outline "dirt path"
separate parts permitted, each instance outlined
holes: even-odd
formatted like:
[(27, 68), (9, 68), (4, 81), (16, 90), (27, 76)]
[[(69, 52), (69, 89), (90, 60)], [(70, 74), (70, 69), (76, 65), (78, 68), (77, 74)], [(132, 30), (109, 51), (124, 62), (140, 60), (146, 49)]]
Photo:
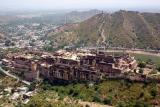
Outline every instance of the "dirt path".
[[(103, 13), (102, 22), (98, 30), (98, 34), (100, 35), (102, 39), (102, 43), (104, 43), (105, 45), (106, 37), (105, 36), (103, 27), (105, 23), (105, 17)], [(100, 41), (100, 37), (97, 42), (98, 44)]]
[(86, 107), (86, 105), (89, 105), (89, 107), (112, 107), (114, 106), (104, 105), (92, 102), (79, 101), (79, 104), (83, 106), (84, 107)]
[(13, 78), (17, 79), (19, 82), (19, 80), (25, 84), (28, 85), (32, 84), (29, 82), (24, 80), (20, 80), (20, 78), (16, 76), (11, 74), (8, 72), (4, 70), (0, 67), (0, 71), (4, 73), (6, 75)]

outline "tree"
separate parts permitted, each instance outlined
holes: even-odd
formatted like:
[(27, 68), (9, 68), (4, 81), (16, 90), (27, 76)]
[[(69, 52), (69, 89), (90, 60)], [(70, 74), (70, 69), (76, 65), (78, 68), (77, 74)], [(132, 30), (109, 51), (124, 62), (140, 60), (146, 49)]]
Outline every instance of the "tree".
[(43, 90), (52, 90), (52, 86), (51, 85), (48, 81), (44, 81), (42, 87)]
[(10, 46), (11, 44), (11, 40), (7, 39), (5, 42), (5, 46)]
[(36, 107), (37, 106), (35, 102), (31, 102), (33, 103), (29, 104), (29, 107)]
[(29, 42), (30, 47), (31, 46), (35, 46), (35, 42)]
[(146, 103), (142, 101), (138, 101), (136, 102), (134, 107), (148, 107), (150, 106)]
[(74, 91), (73, 95), (71, 96), (76, 97), (80, 94), (79, 93), (78, 91)]
[(28, 86), (29, 90), (30, 91), (31, 91), (35, 90), (36, 86), (36, 84), (37, 83), (33, 82)]
[(52, 107), (52, 105), (50, 104), (48, 105), (46, 106), (48, 107)]
[(117, 107), (126, 107), (126, 106), (124, 102), (120, 102)]
[(139, 70), (139, 73), (143, 74), (144, 71), (141, 67)]
[(106, 104), (111, 105), (112, 103), (112, 98), (107, 98), (103, 100), (103, 103)]
[(16, 106), (17, 107), (22, 107), (22, 102), (20, 101), (19, 100)]
[(85, 107), (90, 107), (87, 103)]
[(49, 51), (50, 52), (54, 50), (52, 46), (50, 45), (46, 45), (42, 48), (46, 51)]
[(160, 72), (160, 66), (156, 68), (158, 69), (157, 70)]
[(74, 90), (72, 89), (70, 89), (68, 94), (71, 95), (73, 94)]
[(152, 89), (151, 91), (151, 95), (154, 97), (156, 97), (158, 92), (157, 91), (156, 89)]
[(139, 96), (139, 98), (141, 98), (145, 95), (144, 94), (142, 91)]
[(154, 64), (153, 60), (152, 59), (148, 59), (146, 62), (148, 64), (152, 64), (150, 65)]
[(102, 102), (101, 97), (98, 95), (96, 95), (93, 97), (93, 101), (96, 102)]
[(10, 44), (11, 46), (15, 46), (15, 42), (11, 42)]
[(138, 65), (138, 67), (143, 68), (147, 67), (146, 66), (146, 63), (144, 62), (140, 62)]

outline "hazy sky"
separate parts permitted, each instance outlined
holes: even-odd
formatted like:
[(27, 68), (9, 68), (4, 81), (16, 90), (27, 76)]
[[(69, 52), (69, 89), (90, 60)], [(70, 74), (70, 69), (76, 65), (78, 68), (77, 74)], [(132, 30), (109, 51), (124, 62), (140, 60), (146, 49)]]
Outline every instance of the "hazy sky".
[(37, 9), (102, 9), (117, 10), (121, 9), (138, 10), (160, 10), (160, 0), (0, 0), (0, 8), (3, 9)]

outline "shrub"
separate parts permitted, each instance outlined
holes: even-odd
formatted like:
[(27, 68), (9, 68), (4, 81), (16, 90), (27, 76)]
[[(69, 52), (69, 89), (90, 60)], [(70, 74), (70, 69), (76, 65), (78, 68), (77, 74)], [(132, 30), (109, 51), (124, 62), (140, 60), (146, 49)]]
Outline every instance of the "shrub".
[(143, 74), (144, 70), (143, 72), (143, 69), (139, 69), (139, 73)]
[(148, 64), (154, 64), (153, 60), (151, 59), (149, 59), (145, 62)]
[(145, 95), (144, 94), (142, 91), (139, 96), (139, 98), (141, 98)]
[(36, 107), (37, 106), (35, 102), (31, 102), (33, 103), (29, 104), (29, 107)]
[(54, 107), (50, 104), (48, 105), (46, 106), (48, 107)]
[(158, 92), (157, 91), (156, 89), (152, 89), (151, 92), (150, 92), (153, 97), (156, 97)]
[(87, 103), (85, 107), (90, 107)]
[(109, 89), (109, 92), (112, 92), (112, 89)]
[(72, 89), (70, 89), (68, 94), (70, 95), (73, 94), (74, 90)]
[(101, 97), (97, 95), (96, 95), (93, 97), (93, 101), (96, 102), (102, 102)]
[(33, 82), (28, 86), (29, 90), (30, 91), (31, 91), (35, 90), (36, 86), (36, 84), (37, 83)]
[(94, 89), (96, 92), (98, 90), (98, 86), (96, 85)]
[(125, 103), (121, 102), (116, 106), (119, 107), (126, 107)]
[(51, 84), (49, 84), (49, 83), (45, 81), (42, 86), (42, 89), (45, 90), (51, 90), (52, 88)]
[(111, 105), (112, 103), (112, 98), (107, 98), (103, 100), (103, 103), (106, 104)]
[(50, 52), (54, 51), (53, 47), (51, 46), (53, 45), (45, 45), (43, 48), (44, 50)]
[(157, 70), (160, 72), (160, 66), (156, 68), (158, 69)]
[(76, 97), (80, 94), (78, 92), (74, 92), (72, 96), (75, 97)]
[(142, 101), (138, 101), (136, 102), (134, 107), (150, 107), (148, 104)]
[(138, 65), (138, 67), (143, 68), (147, 67), (146, 66), (146, 63), (144, 62), (140, 62)]

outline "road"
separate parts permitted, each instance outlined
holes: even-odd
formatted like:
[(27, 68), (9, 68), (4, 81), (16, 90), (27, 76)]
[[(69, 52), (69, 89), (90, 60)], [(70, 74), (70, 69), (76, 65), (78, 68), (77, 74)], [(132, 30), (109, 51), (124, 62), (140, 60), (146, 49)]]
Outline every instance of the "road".
[(14, 75), (11, 74), (0, 67), (0, 72), (2, 72), (6, 75), (13, 78), (18, 80), (27, 85), (30, 85), (31, 83), (27, 81), (23, 80), (22, 80), (18, 77)]
[(143, 51), (137, 50), (133, 51), (135, 50), (103, 50), (106, 52), (123, 52), (135, 54), (140, 54), (147, 55), (156, 56), (160, 57), (160, 53), (154, 53)]
[(124, 52), (134, 54), (140, 54), (147, 55), (156, 56), (160, 57), (160, 51), (152, 50), (148, 50), (148, 51), (140, 49), (132, 49), (118, 48), (109, 49), (105, 49), (105, 47), (85, 47), (83, 48), (79, 48), (82, 49), (93, 50), (93, 49), (97, 50), (98, 48), (99, 51), (106, 52), (111, 52), (115, 53), (118, 52), (116, 53), (121, 52), (119, 53)]

